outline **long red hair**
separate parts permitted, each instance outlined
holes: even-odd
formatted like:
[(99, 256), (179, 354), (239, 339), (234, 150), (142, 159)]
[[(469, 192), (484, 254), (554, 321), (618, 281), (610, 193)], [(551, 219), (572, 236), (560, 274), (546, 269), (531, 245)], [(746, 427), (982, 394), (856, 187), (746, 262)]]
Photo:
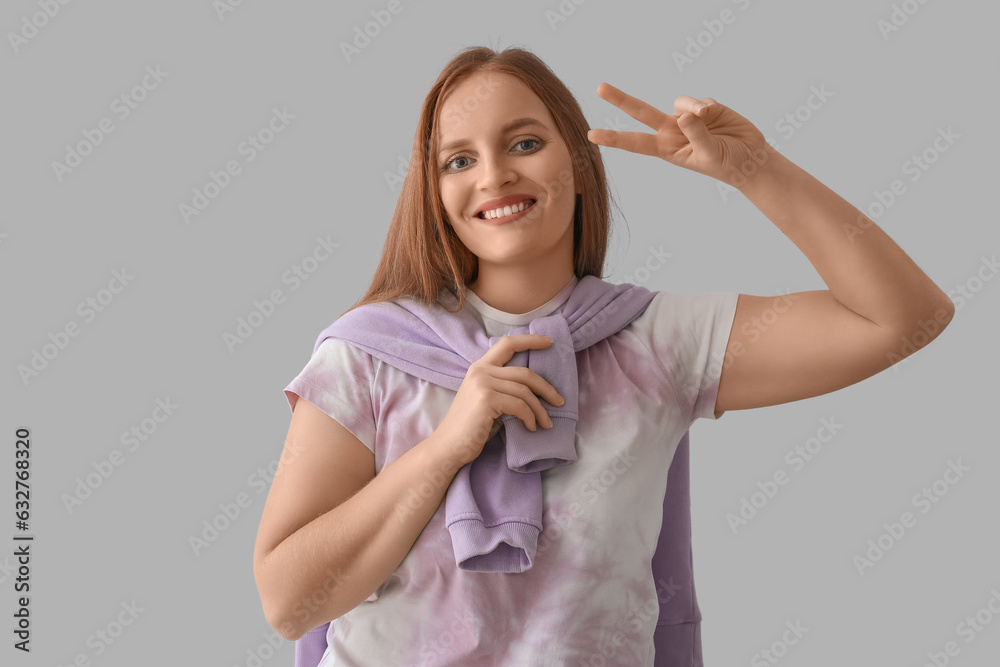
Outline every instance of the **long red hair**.
[(462, 242), (448, 223), (440, 195), (438, 171), (430, 161), (437, 151), (437, 125), (442, 101), (453, 87), (474, 72), (497, 72), (517, 77), (542, 100), (551, 114), (572, 158), (574, 183), (583, 194), (577, 194), (574, 215), (574, 270), (577, 277), (592, 275), (602, 278), (610, 228), (610, 206), (612, 201), (599, 148), (587, 139), (589, 126), (576, 99), (565, 85), (542, 60), (529, 51), (514, 47), (498, 52), (486, 46), (467, 47), (451, 59), (443, 69), (424, 100), (416, 131), (408, 169), (390, 224), (380, 260), (368, 290), (349, 310), (366, 304), (408, 296), (428, 304), (437, 300), (441, 289), (447, 287), (458, 296), (458, 310), (464, 303), (464, 290), (457, 288), (475, 281), (478, 271), (478, 259)]

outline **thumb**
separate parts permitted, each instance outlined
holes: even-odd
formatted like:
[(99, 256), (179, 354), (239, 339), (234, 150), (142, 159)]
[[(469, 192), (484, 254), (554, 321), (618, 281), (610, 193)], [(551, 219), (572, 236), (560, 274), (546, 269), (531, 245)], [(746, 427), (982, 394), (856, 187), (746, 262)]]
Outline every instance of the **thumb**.
[(703, 121), (694, 114), (689, 112), (684, 112), (677, 120), (677, 125), (696, 151), (703, 152), (709, 155), (714, 155), (716, 148), (715, 138), (711, 134), (705, 125)]

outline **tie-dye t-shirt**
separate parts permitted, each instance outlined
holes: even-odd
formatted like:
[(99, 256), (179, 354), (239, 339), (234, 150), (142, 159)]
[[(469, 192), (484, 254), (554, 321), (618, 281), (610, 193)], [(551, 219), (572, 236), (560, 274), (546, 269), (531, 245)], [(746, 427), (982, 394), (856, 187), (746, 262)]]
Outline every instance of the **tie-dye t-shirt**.
[[(668, 470), (679, 441), (696, 418), (713, 419), (718, 383), (737, 303), (737, 293), (658, 294), (639, 317), (615, 334), (575, 354), (579, 376), (579, 415), (576, 434), (577, 462), (543, 471), (543, 526), (533, 567), (522, 574), (470, 572), (458, 569), (442, 504), (431, 518), (398, 568), (367, 600), (334, 621), (320, 667), (515, 665), (519, 666), (652, 665), (659, 590), (650, 568), (661, 524)], [(339, 339), (325, 339), (299, 375), (284, 390), (291, 409), (300, 395), (342, 424), (374, 453), (376, 473), (431, 434), (445, 416), (457, 392), (407, 374)], [(529, 313), (511, 314), (492, 308), (469, 289), (464, 308), (482, 324), (487, 336), (498, 336), (556, 311), (567, 301), (577, 282), (575, 275), (559, 294)], [(441, 300), (453, 304), (455, 295), (443, 290)]]

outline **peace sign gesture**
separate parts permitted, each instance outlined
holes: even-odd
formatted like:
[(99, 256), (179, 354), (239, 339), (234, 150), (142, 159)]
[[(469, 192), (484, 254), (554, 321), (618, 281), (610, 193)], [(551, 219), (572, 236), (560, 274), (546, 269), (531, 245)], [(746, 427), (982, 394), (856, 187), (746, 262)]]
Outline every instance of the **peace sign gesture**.
[(656, 134), (598, 129), (590, 129), (587, 139), (597, 144), (661, 158), (668, 162), (717, 179), (737, 188), (744, 186), (751, 175), (762, 170), (776, 151), (768, 144), (763, 135), (753, 124), (739, 114), (711, 98), (696, 99), (689, 96), (677, 97), (674, 104), (674, 114), (669, 115), (603, 81), (597, 88), (597, 95), (618, 107), (633, 118), (656, 130)]

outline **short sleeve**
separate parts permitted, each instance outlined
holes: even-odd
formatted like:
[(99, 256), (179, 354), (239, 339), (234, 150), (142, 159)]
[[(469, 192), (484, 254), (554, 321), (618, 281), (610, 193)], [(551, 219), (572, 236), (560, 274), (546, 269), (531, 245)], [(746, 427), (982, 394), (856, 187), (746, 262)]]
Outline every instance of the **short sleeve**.
[(299, 397), (304, 398), (343, 425), (374, 453), (376, 440), (376, 424), (372, 400), (372, 387), (374, 375), (372, 358), (369, 354), (339, 338), (326, 338), (317, 349), (301, 372), (283, 390), (291, 411)]
[(646, 332), (653, 357), (673, 384), (675, 392), (691, 422), (699, 418), (716, 419), (714, 412), (721, 374), (734, 318), (739, 294), (718, 292), (708, 293), (681, 294), (658, 292), (644, 313), (643, 322), (649, 328)]

